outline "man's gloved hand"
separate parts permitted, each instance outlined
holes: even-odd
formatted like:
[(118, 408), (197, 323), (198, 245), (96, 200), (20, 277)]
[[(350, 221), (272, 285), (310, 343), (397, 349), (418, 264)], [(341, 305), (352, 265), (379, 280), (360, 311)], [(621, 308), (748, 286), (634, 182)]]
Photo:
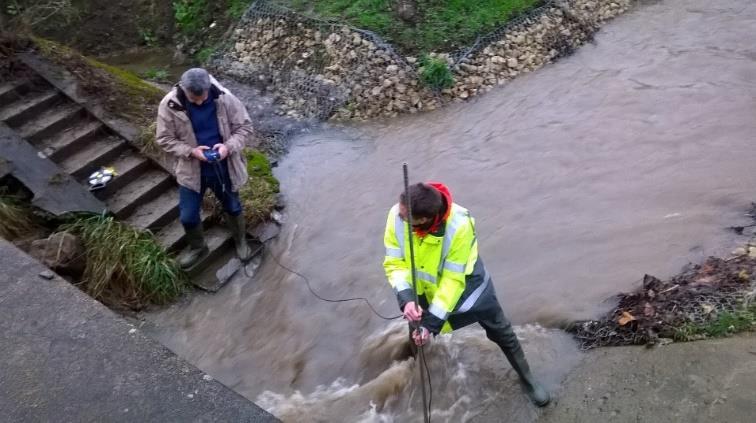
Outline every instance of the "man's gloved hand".
[(208, 150), (210, 148), (209, 147), (201, 145), (194, 148), (191, 152), (191, 156), (198, 160), (205, 162), (207, 162), (207, 160), (204, 155), (204, 150)]
[(420, 321), (422, 316), (422, 308), (415, 303), (414, 301), (410, 301), (405, 304), (403, 311), (403, 315), (405, 319), (411, 322)]
[(414, 330), (412, 336), (414, 341), (417, 346), (422, 346), (427, 344), (430, 340), (431, 334), (429, 330), (422, 326), (421, 326)]

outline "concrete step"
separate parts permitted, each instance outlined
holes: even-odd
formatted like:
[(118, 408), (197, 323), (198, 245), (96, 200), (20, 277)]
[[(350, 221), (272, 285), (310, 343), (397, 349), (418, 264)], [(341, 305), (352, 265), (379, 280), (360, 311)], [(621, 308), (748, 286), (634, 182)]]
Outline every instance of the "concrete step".
[[(190, 277), (192, 284), (199, 288), (209, 292), (217, 292), (239, 272), (245, 272), (245, 264), (241, 262), (236, 255), (235, 249), (232, 241), (219, 250), (217, 257), (210, 261)], [(260, 262), (259, 256), (262, 252), (263, 248), (263, 244), (255, 239), (248, 238), (248, 243), (252, 251), (252, 259), (247, 263), (251, 268), (253, 275)]]
[[(176, 251), (185, 246), (185, 234), (183, 226), (179, 220), (175, 219), (166, 226), (155, 233), (155, 236), (159, 243), (168, 251)], [(201, 213), (201, 221), (206, 227), (211, 215), (203, 210)]]
[(125, 223), (142, 230), (148, 229), (154, 232), (158, 231), (178, 218), (179, 214), (178, 204), (179, 200), (178, 188), (170, 189), (150, 201), (139, 206), (135, 210), (125, 221)]
[(19, 127), (25, 122), (38, 115), (46, 109), (51, 107), (57, 102), (61, 102), (63, 99), (57, 90), (50, 89), (45, 91), (30, 93), (0, 110), (0, 120), (5, 121), (10, 127)]
[(223, 227), (215, 224), (205, 231), (205, 240), (208, 246), (209, 253), (198, 262), (194, 266), (187, 270), (188, 276), (193, 277), (198, 275), (205, 270), (218, 258), (226, 251), (227, 247), (232, 246), (233, 240), (230, 231)]
[(84, 109), (80, 106), (73, 103), (67, 102), (44, 111), (20, 127), (16, 128), (22, 137), (33, 144), (37, 144), (46, 137), (52, 136), (66, 127), (70, 125), (77, 119), (81, 118), (85, 113)]
[(124, 140), (116, 136), (112, 135), (103, 134), (84, 144), (82, 149), (59, 162), (60, 166), (67, 172), (79, 180), (84, 180), (93, 172), (101, 167), (110, 166), (121, 154), (128, 146)]
[(105, 128), (103, 124), (96, 120), (80, 120), (51, 137), (40, 140), (39, 148), (48, 155), (51, 160), (58, 162), (80, 150), (97, 136), (103, 133)]
[(152, 168), (144, 173), (113, 194), (106, 202), (110, 211), (114, 213), (118, 219), (126, 219), (135, 209), (159, 195), (163, 194), (166, 190), (175, 186), (172, 176), (164, 171)]
[(119, 190), (130, 182), (139, 177), (153, 166), (151, 162), (145, 157), (140, 155), (136, 150), (130, 149), (126, 149), (118, 158), (113, 161), (111, 166), (114, 168), (117, 174), (115, 178), (111, 180), (105, 188), (95, 191), (95, 194), (99, 199), (104, 200), (110, 197)]
[(22, 97), (24, 92), (32, 85), (32, 80), (28, 78), (23, 78), (5, 82), (0, 85), (0, 104), (9, 104)]

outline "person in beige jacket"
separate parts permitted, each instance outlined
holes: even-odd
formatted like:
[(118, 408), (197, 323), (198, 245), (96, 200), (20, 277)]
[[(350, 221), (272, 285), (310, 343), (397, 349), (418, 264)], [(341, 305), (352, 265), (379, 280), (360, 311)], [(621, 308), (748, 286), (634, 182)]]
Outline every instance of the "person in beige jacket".
[(251, 252), (245, 237), (245, 224), (239, 190), (249, 180), (243, 150), (253, 131), (250, 116), (241, 101), (222, 86), (205, 70), (205, 69), (193, 68), (183, 74), (180, 81), (162, 100), (158, 110), (156, 139), (161, 148), (176, 157), (175, 173), (179, 187), (180, 220), (186, 232), (188, 248), (179, 258), (179, 265), (185, 269), (192, 267), (208, 252), (202, 229), (200, 210), (205, 191), (209, 188), (223, 205), (227, 220), (234, 236), (237, 255), (243, 260), (248, 260)]

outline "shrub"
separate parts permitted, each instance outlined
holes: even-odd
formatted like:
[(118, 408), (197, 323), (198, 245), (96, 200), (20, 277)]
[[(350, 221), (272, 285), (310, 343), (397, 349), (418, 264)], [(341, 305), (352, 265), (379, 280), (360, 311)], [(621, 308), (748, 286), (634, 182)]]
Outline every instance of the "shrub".
[(271, 165), (266, 156), (261, 152), (251, 149), (245, 149), (244, 153), (247, 160), (247, 168), (249, 175), (249, 181), (240, 191), (240, 197), (243, 204), (245, 217), (246, 221), (251, 225), (258, 223), (268, 218), (276, 203), (276, 197), (280, 189), (278, 180), (273, 176)]
[(70, 223), (63, 225), (62, 229), (70, 231), (81, 238), (86, 251), (87, 262), (81, 284), (83, 290), (96, 299), (110, 306), (125, 306), (136, 310), (148, 304), (164, 304), (178, 296), (185, 287), (186, 277), (166, 251), (159, 245), (151, 234), (137, 230), (108, 216), (97, 215), (77, 219)]
[(436, 57), (425, 56), (421, 59), (419, 72), (421, 81), (427, 86), (435, 90), (440, 90), (450, 88), (454, 85), (454, 77), (447, 63), (444, 59)]
[(207, 18), (206, 13), (208, 4), (206, 0), (181, 0), (173, 2), (174, 16), (177, 25), (179, 29), (186, 34), (193, 34), (197, 32), (205, 26)]

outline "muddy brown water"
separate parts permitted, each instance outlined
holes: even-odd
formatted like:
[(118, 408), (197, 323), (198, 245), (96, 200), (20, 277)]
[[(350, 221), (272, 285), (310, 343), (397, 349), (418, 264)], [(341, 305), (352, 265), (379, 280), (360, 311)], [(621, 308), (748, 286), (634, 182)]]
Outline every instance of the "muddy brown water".
[[(741, 239), (724, 228), (745, 222), (743, 214), (756, 194), (756, 46), (756, 4), (748, 1), (671, 0), (646, 5), (610, 23), (598, 34), (595, 45), (586, 45), (574, 55), (472, 101), (432, 113), (340, 129), (333, 128), (298, 139), (277, 171), (289, 200), (283, 232), (266, 252), (308, 276), (320, 294), (333, 297), (366, 296), (385, 314), (397, 313), (394, 297), (382, 275), (382, 234), (386, 214), (401, 188), (401, 163), (410, 163), (413, 180), (437, 179), (449, 185), (456, 199), (477, 217), (481, 250), (494, 279), (499, 298), (518, 331), (536, 373), (554, 390), (581, 356), (570, 338), (552, 327), (570, 319), (594, 317), (608, 306), (602, 301), (618, 291), (633, 289), (645, 272), (667, 278), (689, 261), (699, 262), (707, 255), (725, 254)], [(421, 410), (414, 362), (404, 359), (404, 325), (376, 319), (362, 303), (325, 304), (312, 297), (301, 280), (278, 267), (268, 256), (253, 280), (240, 276), (216, 295), (197, 295), (186, 302), (148, 316), (154, 336), (209, 374), (288, 421), (359, 421), (392, 422), (419, 421)], [(433, 386), (433, 421), (502, 421), (532, 421), (539, 415), (518, 390), (513, 373), (479, 328), (470, 328), (436, 340), (429, 354)]]

